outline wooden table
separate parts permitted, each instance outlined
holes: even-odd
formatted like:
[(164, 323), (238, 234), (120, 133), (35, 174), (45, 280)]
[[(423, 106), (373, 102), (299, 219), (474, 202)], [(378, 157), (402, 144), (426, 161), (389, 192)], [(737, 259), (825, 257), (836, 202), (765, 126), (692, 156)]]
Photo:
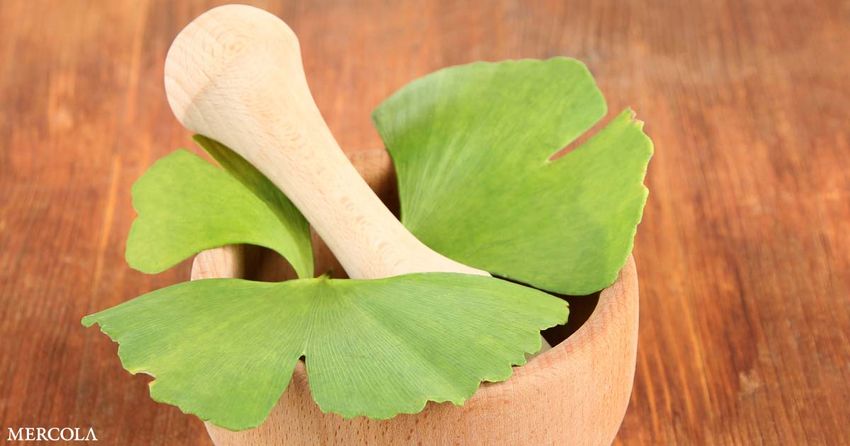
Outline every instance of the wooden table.
[[(648, 178), (651, 195), (637, 239), (636, 257), (641, 281), (642, 304), (639, 354), (634, 394), (618, 440), (624, 444), (850, 444), (850, 129), (850, 5), (846, 2), (802, 2), (791, 0), (730, 2), (706, 1), (576, 1), (395, 4), (391, 2), (304, 1), (261, 4), (286, 20), (301, 38), (306, 69), (317, 103), (343, 147), (350, 151), (381, 146), (368, 114), (385, 97), (410, 80), (441, 67), (475, 60), (568, 55), (583, 59), (593, 71), (614, 112), (630, 104), (644, 121), (657, 147)], [(114, 345), (96, 331), (79, 326), (80, 316), (188, 277), (188, 263), (155, 277), (130, 270), (123, 262), (123, 244), (134, 214), (129, 201), (131, 183), (156, 159), (178, 147), (193, 145), (167, 108), (162, 83), (163, 62), (168, 45), (181, 27), (212, 4), (205, 2), (110, 2), (3, 0), (0, 7), (0, 427), (34, 426), (93, 426), (102, 445), (209, 444), (200, 421), (149, 399), (144, 376), (132, 377), (119, 366)]]

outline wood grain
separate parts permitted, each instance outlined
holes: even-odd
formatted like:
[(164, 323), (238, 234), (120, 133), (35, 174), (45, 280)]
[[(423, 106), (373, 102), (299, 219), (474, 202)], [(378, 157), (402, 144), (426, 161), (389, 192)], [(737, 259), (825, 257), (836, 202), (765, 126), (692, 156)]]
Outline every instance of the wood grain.
[[(850, 196), (850, 57), (850, 5), (845, 1), (553, 1), (515, 2), (257, 2), (286, 20), (301, 38), (305, 68), (316, 103), (346, 151), (381, 146), (368, 114), (385, 97), (410, 80), (444, 66), (476, 60), (569, 55), (587, 61), (615, 113), (630, 104), (644, 121), (657, 149), (648, 177), (651, 195), (634, 251), (641, 283), (640, 338), (635, 389), (618, 441), (623, 444), (850, 444)], [(166, 49), (180, 28), (214, 2), (5, 0), (0, 3), (0, 239), (0, 426), (94, 426), (102, 445), (210, 444), (200, 421), (148, 399), (145, 376), (131, 377), (119, 367), (114, 345), (94, 330), (81, 329), (80, 316), (188, 277), (188, 263), (153, 278), (128, 269), (123, 261), (123, 244), (134, 214), (129, 203), (129, 185), (157, 158), (191, 141), (167, 108), (161, 79)]]

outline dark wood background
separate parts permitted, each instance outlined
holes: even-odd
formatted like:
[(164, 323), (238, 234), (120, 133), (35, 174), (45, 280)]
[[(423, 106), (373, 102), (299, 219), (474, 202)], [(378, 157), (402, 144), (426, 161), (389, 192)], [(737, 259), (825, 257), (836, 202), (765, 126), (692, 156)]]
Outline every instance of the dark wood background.
[[(368, 114), (381, 100), (408, 81), (441, 67), (477, 60), (568, 55), (583, 59), (594, 73), (614, 112), (632, 105), (657, 146), (647, 181), (652, 192), (637, 239), (636, 256), (641, 282), (640, 344), (634, 393), (618, 441), (624, 444), (850, 444), (850, 143), (850, 2), (781, 0), (619, 1), (492, 2), (286, 1), (259, 4), (284, 18), (300, 36), (308, 78), (318, 105), (343, 147), (350, 151), (381, 146)], [(156, 158), (191, 142), (167, 108), (162, 83), (163, 62), (168, 45), (180, 28), (214, 2), (0, 0), (0, 428), (12, 426), (93, 426), (103, 445), (209, 444), (200, 421), (149, 399), (144, 377), (131, 377), (118, 363), (115, 346), (95, 329), (82, 329), (79, 318), (149, 290), (187, 279), (188, 264), (152, 278), (129, 269), (123, 262), (123, 244), (134, 214), (129, 202), (131, 184)]]

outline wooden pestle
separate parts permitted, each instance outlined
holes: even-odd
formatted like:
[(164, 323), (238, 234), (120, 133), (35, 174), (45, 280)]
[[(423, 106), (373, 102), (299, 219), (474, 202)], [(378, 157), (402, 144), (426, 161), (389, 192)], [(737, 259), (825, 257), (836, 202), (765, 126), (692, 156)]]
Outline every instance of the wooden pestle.
[(403, 227), (369, 187), (344, 155), (323, 119), (310, 93), (302, 66), (298, 40), (290, 28), (279, 18), (261, 9), (243, 5), (226, 5), (209, 10), (194, 20), (178, 34), (168, 52), (165, 64), (165, 84), (168, 101), (178, 120), (188, 129), (217, 140), (230, 147), (258, 168), (291, 199), (330, 248), (351, 278), (379, 278), (415, 272), (456, 272), (482, 275), (486, 273), (454, 261), (428, 248)]
[(165, 64), (165, 87), (169, 105), (179, 121), (188, 129), (219, 141), (234, 150), (265, 174), (299, 209), (335, 255), (351, 278), (373, 279), (418, 272), (452, 272), (483, 275), (487, 273), (452, 260), (430, 249), (412, 235), (383, 204), (347, 159), (323, 119), (310, 93), (303, 68), (298, 40), (293, 31), (279, 18), (261, 9), (243, 5), (226, 5), (211, 9), (195, 19), (178, 34), (168, 52)]

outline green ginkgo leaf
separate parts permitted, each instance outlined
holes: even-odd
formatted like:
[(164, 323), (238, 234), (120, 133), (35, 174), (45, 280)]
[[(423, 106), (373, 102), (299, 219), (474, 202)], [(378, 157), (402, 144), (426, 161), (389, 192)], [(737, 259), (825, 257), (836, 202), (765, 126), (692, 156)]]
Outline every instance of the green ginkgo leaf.
[(629, 110), (623, 112), (580, 147), (554, 161), (549, 158), (584, 133), (606, 114), (606, 103), (583, 63), (562, 57), (544, 61), (530, 60), (470, 64), (441, 70), (410, 83), (379, 106), (372, 116), (397, 169), (403, 224), (429, 247), (457, 261), (550, 291), (576, 295), (592, 293), (612, 283), (629, 255), (648, 192), (642, 183), (653, 145)]
[(290, 201), (257, 170), (230, 150), (214, 141), (204, 139), (199, 141), (228, 171), (217, 168), (188, 151), (179, 150), (157, 161), (132, 187), (133, 204), (138, 213), (128, 236), (126, 258), (129, 266), (146, 273), (160, 272), (203, 250), (230, 244), (253, 244), (274, 250), (288, 260), (300, 278), (313, 277), (313, 262), (309, 229), (307, 222)]
[(501, 381), (511, 376), (511, 366), (525, 363), (525, 355), (540, 349), (540, 330), (566, 321), (568, 309), (565, 302), (542, 292), (495, 278), (447, 273), (427, 273), (372, 280), (301, 279), (277, 283), (254, 282), (236, 279), (213, 279), (184, 283), (155, 291), (83, 319), (84, 326), (96, 324), (119, 345), (119, 355), (125, 368), (132, 373), (145, 372), (155, 377), (149, 388), (153, 399), (179, 406), (182, 410), (226, 428), (240, 430), (256, 426), (264, 420), (288, 384), (297, 361), (304, 356), (311, 393), (322, 410), (350, 417), (363, 415), (379, 419), (420, 411), (427, 401), (462, 403), (474, 393), (481, 381)]

